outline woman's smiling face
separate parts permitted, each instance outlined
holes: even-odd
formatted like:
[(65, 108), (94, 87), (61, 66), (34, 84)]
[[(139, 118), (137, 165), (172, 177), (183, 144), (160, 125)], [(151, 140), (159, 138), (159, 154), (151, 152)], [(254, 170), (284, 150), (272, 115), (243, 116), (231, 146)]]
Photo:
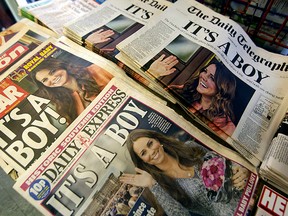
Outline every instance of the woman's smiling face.
[(51, 70), (47, 69), (43, 69), (43, 70), (38, 71), (35, 77), (36, 77), (36, 79), (44, 85), (48, 87), (61, 87), (65, 85), (65, 84), (68, 80), (68, 75), (66, 70), (65, 69)]
[(133, 149), (136, 154), (140, 157), (143, 162), (153, 165), (157, 165), (164, 161), (164, 150), (159, 141), (155, 139), (146, 137), (139, 137), (133, 144)]
[(214, 78), (215, 76), (216, 70), (216, 66), (215, 64), (211, 64), (202, 71), (200, 72), (199, 77), (199, 82), (196, 90), (202, 95), (205, 96), (213, 96), (217, 93), (217, 89)]

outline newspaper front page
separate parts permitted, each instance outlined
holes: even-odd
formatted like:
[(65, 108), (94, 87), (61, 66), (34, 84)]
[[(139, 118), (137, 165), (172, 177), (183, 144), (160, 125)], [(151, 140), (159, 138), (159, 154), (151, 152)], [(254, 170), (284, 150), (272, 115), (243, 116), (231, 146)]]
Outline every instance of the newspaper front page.
[[(116, 47), (121, 51), (123, 64), (126, 57), (128, 63), (134, 62), (135, 66), (142, 69), (142, 73), (149, 74), (160, 84), (165, 88), (170, 90), (190, 112), (195, 114), (218, 135), (224, 139), (257, 166), (262, 161), (270, 143), (287, 109), (287, 74), (288, 68), (286, 56), (270, 53), (256, 46), (238, 24), (229, 19), (194, 1), (184, 1), (176, 2), (162, 14), (156, 17), (156, 21), (144, 27)], [(207, 100), (206, 104), (201, 104), (207, 93), (201, 93), (209, 87), (208, 76), (218, 85), (213, 87), (215, 92), (210, 92), (215, 101)], [(203, 82), (204, 71), (209, 74)], [(192, 96), (198, 94), (198, 99)]]
[[(130, 88), (124, 81), (114, 78), (99, 95), (87, 108), (55, 142), (15, 183), (14, 189), (30, 202), (45, 215), (115, 215), (119, 214), (128, 215), (163, 215), (163, 209), (167, 215), (184, 215), (192, 213), (205, 214), (217, 211), (224, 215), (245, 215), (258, 180), (256, 169), (247, 161), (234, 152), (218, 144), (195, 127), (162, 103), (157, 103), (144, 95)], [(121, 180), (123, 173), (135, 173), (135, 165), (133, 165), (127, 144), (130, 134), (140, 132), (151, 132), (156, 136), (150, 139), (158, 139), (164, 145), (164, 154), (169, 154), (169, 144), (172, 148), (187, 147), (202, 152), (200, 157), (194, 155), (194, 160), (200, 160), (195, 167), (195, 173), (182, 178), (176, 177), (177, 181), (189, 181), (189, 187), (184, 189), (194, 204), (184, 208), (178, 201), (173, 199), (165, 192), (159, 192), (161, 183), (155, 185), (149, 190), (145, 186), (136, 197), (132, 198), (130, 191), (131, 187), (139, 191), (139, 186), (133, 181), (124, 184)], [(233, 180), (237, 174), (241, 176), (241, 186), (237, 185)], [(210, 183), (205, 171), (210, 172), (211, 180), (218, 179), (220, 183)], [(216, 167), (221, 174), (221, 178), (216, 177), (217, 173), (213, 172)], [(153, 157), (157, 166), (156, 149)], [(160, 164), (161, 153), (159, 148), (158, 156)], [(163, 140), (170, 140), (167, 147)], [(172, 204), (179, 204), (174, 209)], [(164, 172), (161, 176), (169, 176)], [(150, 141), (146, 145), (151, 146)]]
[(9, 29), (10, 34), (9, 41), (6, 41), (0, 48), (0, 60), (1, 58), (0, 67), (0, 73), (1, 77), (6, 75), (4, 73), (13, 65), (17, 63), (19, 60), (32, 51), (39, 45), (49, 38), (55, 36), (55, 33), (45, 28), (26, 19), (23, 19), (21, 22), (17, 23)]
[(28, 4), (19, 8), (19, 13), (23, 16), (32, 19), (32, 20), (49, 28), (55, 32), (60, 36), (63, 35), (63, 25), (68, 22), (82, 16), (100, 5), (104, 1), (98, 0), (42, 0), (40, 1)]
[(34, 30), (38, 31), (38, 30), (51, 36), (52, 36), (56, 37), (56, 33), (55, 33), (52, 31), (37, 24), (26, 18), (23, 18), (14, 24), (5, 29), (0, 32), (0, 47), (2, 46), (15, 36), (15, 34), (24, 28), (30, 28), (30, 30)]
[(84, 43), (88, 48), (108, 57), (113, 58), (118, 52), (115, 46), (129, 36), (133, 34), (155, 17), (166, 10), (172, 3), (165, 0), (152, 1), (130, 0), (124, 0), (120, 1), (114, 0), (110, 0), (105, 2), (100, 6), (85, 15), (64, 25), (64, 34), (69, 38), (81, 44)]
[(284, 216), (288, 214), (288, 210), (287, 206), (288, 204), (288, 200), (287, 193), (283, 193), (283, 191), (279, 191), (278, 189), (271, 185), (266, 182), (259, 182), (259, 188), (256, 189), (259, 190), (259, 197), (257, 201), (256, 205), (253, 211), (253, 215), (258, 216), (270, 216), (279, 215)]
[(0, 157), (21, 174), (34, 162), (77, 117), (91, 102), (98, 95), (114, 76), (121, 77), (126, 77), (124, 71), (119, 68), (113, 63), (96, 54), (83, 49), (76, 50), (52, 38), (47, 40), (36, 48), (28, 55), (21, 59), (17, 64), (12, 66), (7, 72), (7, 76), (1, 77), (0, 86), (1, 103), (0, 108), (0, 117), (1, 121), (0, 128)]
[(115, 56), (119, 52), (116, 48), (117, 44), (124, 40), (128, 37), (133, 34), (159, 14), (164, 12), (172, 3), (165, 0), (151, 1), (127, 0), (117, 1), (119, 0), (110, 0), (105, 2), (95, 9), (83, 16), (64, 25), (64, 35), (79, 44), (84, 46), (88, 49), (93, 51), (116, 63), (121, 67), (132, 77), (136, 80), (152, 89), (154, 91), (158, 93), (159, 92), (168, 100), (175, 103), (175, 99), (161, 88), (145, 76), (140, 77), (130, 68), (128, 68), (116, 59)]
[[(10, 67), (18, 62), (22, 58), (34, 49), (40, 44), (46, 40), (50, 37), (56, 35), (55, 33), (25, 18), (24, 18), (10, 27), (4, 31), (0, 33), (0, 77), (6, 77), (5, 73)], [(0, 165), (3, 170), (7, 173), (13, 173), (13, 175), (9, 175), (15, 180), (15, 174), (14, 176), (13, 168), (8, 164), (4, 160), (0, 159)]]

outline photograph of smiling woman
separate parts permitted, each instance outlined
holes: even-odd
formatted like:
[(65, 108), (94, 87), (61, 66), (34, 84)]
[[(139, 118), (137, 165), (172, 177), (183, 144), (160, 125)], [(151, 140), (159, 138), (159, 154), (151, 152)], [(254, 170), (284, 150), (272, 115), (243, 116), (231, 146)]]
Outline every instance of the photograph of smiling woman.
[[(231, 136), (235, 129), (234, 121), (233, 102), (235, 96), (236, 86), (236, 80), (234, 76), (222, 63), (218, 61), (214, 58), (206, 65), (192, 78), (186, 81), (183, 85), (173, 86), (169, 86), (170, 89), (176, 91), (185, 100), (183, 100), (189, 108), (190, 111), (200, 117), (203, 116), (209, 120), (212, 124), (207, 123), (214, 131), (225, 138), (225, 135), (221, 134), (219, 128), (227, 134)], [(205, 123), (208, 120), (201, 118)]]
[(101, 91), (113, 77), (111, 74), (102, 68), (95, 64), (91, 64), (85, 67), (80, 65), (54, 58), (46, 59), (30, 73), (30, 76), (38, 88), (36, 95), (51, 100), (52, 105), (55, 107), (56, 112), (67, 119), (67, 123), (70, 124), (91, 102)]
[[(120, 178), (121, 182), (140, 187), (148, 187), (167, 215), (171, 216), (178, 215), (184, 216), (215, 215), (234, 215), (245, 188), (247, 179), (250, 175), (248, 169), (228, 159), (222, 160), (224, 157), (202, 145), (202, 143), (198, 142), (191, 137), (183, 142), (170, 135), (148, 129), (135, 129), (129, 134), (125, 143), (132, 161), (135, 166), (136, 173), (123, 173)], [(210, 190), (207, 186), (207, 180), (211, 183), (219, 177), (214, 176), (213, 171), (208, 171), (210, 179), (206, 179), (206, 169), (207, 161), (211, 162), (218, 176), (222, 168), (224, 182), (220, 183), (222, 189)], [(223, 162), (218, 163), (218, 160)]]

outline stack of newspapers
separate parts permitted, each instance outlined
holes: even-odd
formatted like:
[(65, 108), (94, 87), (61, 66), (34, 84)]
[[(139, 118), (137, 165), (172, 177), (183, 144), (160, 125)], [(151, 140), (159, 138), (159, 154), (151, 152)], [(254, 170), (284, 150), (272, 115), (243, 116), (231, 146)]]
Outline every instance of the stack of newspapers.
[(99, 7), (92, 10), (88, 13), (75, 20), (72, 20), (64, 25), (63, 30), (64, 34), (72, 40), (81, 45), (83, 45), (88, 49), (98, 53), (105, 54), (112, 57), (117, 53), (116, 45), (137, 31), (167, 9), (172, 3), (165, 0), (159, 0), (154, 2), (146, 1), (124, 1), (110, 0), (105, 2)]
[(41, 25), (51, 29), (60, 36), (63, 35), (63, 25), (68, 22), (76, 19), (84, 15), (95, 8), (96, 8), (106, 0), (46, 0), (30, 1), (26, 0), (26, 4), (22, 1), (18, 3), (19, 7), (18, 12), (20, 16), (27, 18)]
[[(287, 79), (288, 57), (271, 53), (256, 46), (238, 24), (193, 0), (182, 0), (174, 3), (163, 0), (107, 0), (100, 5), (60, 25), (60, 29), (46, 28), (25, 18), (1, 33), (0, 60), (0, 94), (1, 98), (0, 113), (0, 165), (15, 181), (14, 189), (45, 215), (206, 215), (210, 214), (225, 215), (248, 215), (253, 213), (260, 188), (259, 180), (269, 183), (285, 194), (287, 190), (287, 120), (286, 114), (288, 106)], [(45, 7), (34, 6), (35, 15), (40, 11), (45, 12)], [(44, 26), (50, 26), (43, 20)], [(58, 2), (60, 9), (63, 3)]]
[(164, 12), (172, 3), (166, 0), (150, 1), (140, 1), (128, 0), (124, 1), (110, 0), (105, 2), (100, 6), (85, 15), (68, 23), (64, 24), (63, 31), (64, 35), (78, 44), (114, 62), (124, 69), (128, 74), (136, 80), (138, 80), (156, 92), (159, 93), (169, 100), (175, 102), (175, 100), (167, 91), (163, 91), (163, 88), (157, 84), (155, 86), (155, 80), (145, 74), (135, 73), (135, 68), (130, 67), (126, 64), (124, 65), (117, 59), (115, 57), (120, 51), (115, 47), (121, 42), (136, 32), (160, 14)]
[(264, 159), (260, 167), (260, 171), (261, 177), (273, 184), (279, 185), (283, 192), (288, 193), (287, 184), (288, 176), (286, 171), (288, 167), (287, 161), (288, 147), (288, 114), (287, 112), (281, 123), (268, 149)]

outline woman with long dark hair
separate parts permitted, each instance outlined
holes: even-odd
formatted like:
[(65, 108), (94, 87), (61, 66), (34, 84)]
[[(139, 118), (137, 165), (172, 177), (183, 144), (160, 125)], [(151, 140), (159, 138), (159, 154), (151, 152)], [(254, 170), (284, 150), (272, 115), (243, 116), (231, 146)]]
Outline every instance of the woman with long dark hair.
[(67, 119), (70, 124), (91, 102), (102, 90), (106, 86), (113, 76), (107, 71), (95, 64), (92, 64), (87, 67), (85, 67), (57, 59), (52, 58), (50, 59), (46, 59), (30, 73), (30, 75), (39, 88), (38, 93), (39, 96), (49, 99), (56, 108), (56, 111)]
[[(196, 74), (195, 74), (182, 85), (171, 85), (167, 87), (177, 94), (182, 100), (182, 101), (189, 110), (191, 112), (195, 114), (215, 132), (221, 137), (225, 139), (233, 134), (235, 127), (234, 121), (233, 102), (235, 96), (236, 86), (236, 80), (233, 74), (220, 62), (214, 58)], [(163, 55), (152, 63), (148, 71), (156, 77), (169, 75), (175, 71), (174, 66), (179, 62), (175, 56), (170, 56), (166, 57)]]
[[(247, 169), (222, 157), (214, 152), (210, 151), (196, 143), (192, 141), (184, 143), (154, 131), (142, 129), (136, 129), (130, 133), (127, 139), (126, 144), (132, 160), (136, 168), (136, 174), (123, 174), (120, 178), (121, 182), (128, 183), (137, 186), (150, 188), (150, 189), (168, 216), (169, 215), (232, 215), (237, 207), (242, 191), (245, 186), (249, 173)], [(221, 178), (222, 183), (217, 189), (217, 181), (211, 190), (208, 186), (205, 175), (205, 171), (212, 160), (214, 164), (220, 165), (212, 168), (223, 172)]]
[(198, 113), (207, 118), (211, 123), (207, 125), (217, 133), (222, 133), (218, 130), (220, 129), (226, 133), (227, 135), (231, 136), (235, 129), (235, 125), (233, 122), (234, 118), (233, 106), (233, 102), (235, 95), (236, 86), (236, 82), (235, 78), (227, 68), (221, 63), (217, 61), (211, 61), (208, 65), (201, 69), (199, 75), (194, 79), (190, 79), (183, 85), (176, 88), (170, 87), (178, 92), (190, 106), (189, 109), (192, 113), (196, 114)]

